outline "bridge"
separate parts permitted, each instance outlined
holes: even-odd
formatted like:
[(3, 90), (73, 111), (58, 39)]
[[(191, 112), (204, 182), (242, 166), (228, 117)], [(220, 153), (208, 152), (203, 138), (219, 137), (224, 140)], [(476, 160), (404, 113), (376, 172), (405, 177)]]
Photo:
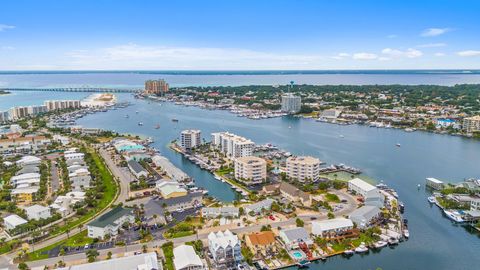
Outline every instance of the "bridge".
[(82, 87), (80, 88), (0, 88), (0, 91), (33, 91), (54, 92), (98, 92), (98, 93), (102, 92), (115, 93), (133, 93), (141, 91), (142, 90), (136, 89), (128, 89), (108, 88), (104, 88), (86, 87)]

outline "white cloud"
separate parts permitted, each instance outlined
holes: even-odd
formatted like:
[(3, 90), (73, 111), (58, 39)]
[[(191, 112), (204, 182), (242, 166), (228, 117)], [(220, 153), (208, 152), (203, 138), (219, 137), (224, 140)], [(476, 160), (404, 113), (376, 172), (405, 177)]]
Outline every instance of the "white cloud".
[(448, 45), (445, 43), (428, 43), (426, 44), (422, 44), (417, 46), (417, 47), (424, 48), (429, 48), (440, 47), (444, 47)]
[(381, 61), (388, 61), (392, 59), (388, 57), (387, 57), (379, 57), (378, 60)]
[(425, 29), (421, 34), (421, 36), (426, 37), (432, 37), (442, 35), (452, 30), (451, 28), (427, 28), (429, 29)]
[(416, 58), (421, 56), (424, 54), (420, 51), (412, 48), (410, 48), (404, 51), (398, 50), (396, 49), (386, 48), (382, 50), (382, 54), (389, 56), (387, 57), (396, 58), (400, 58), (404, 57), (409, 58)]
[(15, 48), (16, 47), (10, 46), (0, 46), (0, 50), (14, 50)]
[(6, 30), (15, 28), (15, 26), (8, 25), (4, 24), (0, 24), (0, 32), (2, 32)]
[(457, 55), (464, 57), (467, 57), (480, 56), (480, 51), (478, 50), (464, 50), (466, 51), (461, 51), (457, 52)]
[(325, 58), (319, 55), (297, 54), (288, 54), (272, 53), (250, 50), (234, 48), (204, 48), (182, 47), (146, 46), (135, 44), (128, 44), (93, 50), (79, 50), (71, 51), (65, 55), (70, 58), (69, 65), (96, 68), (129, 68), (174, 69), (259, 69), (305, 68), (319, 67)]
[(440, 52), (438, 52), (433, 55), (437, 57), (442, 57), (446, 55), (447, 54)]
[(387, 36), (387, 38), (392, 39), (396, 38), (399, 36), (395, 34), (391, 34)]
[(330, 57), (333, 59), (340, 60), (344, 59), (351, 56), (349, 55), (351, 54), (345, 53), (338, 53), (337, 55)]
[(353, 59), (358, 60), (373, 60), (378, 58), (379, 57), (375, 54), (371, 53), (361, 52), (362, 53), (357, 53), (353, 54)]

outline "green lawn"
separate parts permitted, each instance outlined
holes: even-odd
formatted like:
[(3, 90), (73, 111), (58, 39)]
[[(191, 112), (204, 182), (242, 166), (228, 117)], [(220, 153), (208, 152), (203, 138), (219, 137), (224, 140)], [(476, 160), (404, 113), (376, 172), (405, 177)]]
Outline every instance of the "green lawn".
[(362, 174), (357, 175), (342, 171), (340, 171), (340, 172), (321, 174), (320, 173), (320, 177), (322, 177), (326, 178), (330, 180), (335, 180), (344, 181), (346, 182), (351, 180), (355, 178), (359, 178), (363, 180), (372, 184), (376, 183), (378, 181), (376, 181), (372, 178)]
[[(111, 201), (113, 201), (117, 192), (117, 185), (111, 174), (99, 156), (93, 150), (89, 149), (89, 150), (96, 165), (99, 169), (103, 181), (105, 185), (105, 189), (104, 196), (100, 199), (98, 204), (95, 209), (88, 211), (87, 214), (58, 228), (52, 232), (52, 236), (60, 234), (77, 227), (78, 225), (83, 223), (91, 218), (108, 206)], [(28, 259), (30, 261), (39, 260), (48, 258), (48, 255), (40, 253), (53, 249), (55, 246), (63, 245), (71, 246), (79, 244), (75, 243), (80, 243), (79, 245), (85, 244), (90, 240), (86, 240), (86, 230), (73, 236), (66, 240), (61, 241), (36, 251), (29, 254)]]
[(162, 245), (162, 250), (164, 254), (165, 260), (165, 264), (164, 266), (165, 270), (174, 270), (173, 259), (173, 243), (169, 242)]

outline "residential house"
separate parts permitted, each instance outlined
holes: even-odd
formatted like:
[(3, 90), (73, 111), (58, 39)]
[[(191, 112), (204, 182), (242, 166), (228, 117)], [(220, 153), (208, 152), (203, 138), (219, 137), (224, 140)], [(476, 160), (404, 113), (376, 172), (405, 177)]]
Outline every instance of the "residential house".
[(213, 258), (213, 267), (220, 270), (229, 269), (236, 269), (236, 267), (243, 259), (241, 252), (241, 244), (239, 238), (228, 230), (224, 232), (220, 231), (216, 233), (212, 232), (208, 235), (208, 247), (211, 254)]
[(313, 244), (313, 240), (309, 237), (309, 234), (304, 227), (296, 227), (294, 228), (283, 229), (279, 231), (279, 236), (282, 240), (286, 247), (286, 248), (290, 250), (299, 248), (299, 245), (303, 243), (309, 246)]
[(371, 223), (375, 221), (375, 219), (379, 218), (381, 214), (381, 210), (377, 207), (375, 206), (367, 205), (359, 208), (350, 213), (349, 217), (357, 226), (358, 227), (362, 229), (367, 228)]
[(127, 162), (128, 167), (134, 176), (138, 179), (140, 179), (142, 176), (146, 178), (148, 176), (148, 172), (143, 167), (141, 164), (134, 160), (131, 160)]
[(202, 217), (209, 218), (216, 218), (220, 216), (223, 217), (238, 218), (239, 216), (239, 208), (237, 207), (204, 207), (201, 209), (201, 213)]
[(181, 245), (174, 248), (173, 251), (174, 258), (173, 259), (175, 270), (201, 270), (205, 268), (202, 261), (195, 251), (193, 247), (189, 245)]
[(102, 215), (87, 225), (88, 233), (88, 237), (93, 238), (105, 239), (106, 235), (112, 236), (116, 236), (120, 227), (126, 222), (128, 223), (132, 223), (136, 220), (133, 213), (133, 209), (129, 208), (124, 208), (118, 205), (117, 207)]
[(5, 230), (9, 231), (17, 227), (18, 226), (28, 223), (27, 220), (26, 220), (15, 214), (13, 214), (4, 218), (3, 217)]
[(108, 260), (103, 260), (91, 263), (80, 264), (57, 268), (59, 270), (108, 270), (112, 269), (119, 270), (163, 270), (162, 266), (158, 262), (157, 254), (154, 251), (149, 253), (141, 253), (134, 255), (112, 258)]
[(334, 218), (336, 219), (331, 219), (319, 221), (312, 221), (312, 234), (323, 237), (334, 236), (340, 233), (353, 229), (353, 223), (350, 219), (342, 218)]
[(184, 210), (200, 206), (202, 203), (203, 192), (194, 192), (192, 193), (188, 193), (187, 195), (183, 196), (170, 198), (157, 201), (158, 204), (162, 206), (166, 210), (171, 212), (180, 209)]
[(265, 231), (261, 232), (257, 232), (250, 234), (246, 235), (245, 240), (246, 246), (251, 250), (253, 254), (261, 254), (265, 257), (268, 257), (268, 255), (277, 252), (275, 244), (275, 234), (271, 231)]
[(180, 186), (181, 185), (177, 182), (173, 181), (160, 180), (155, 183), (156, 184), (156, 188), (164, 199), (165, 199), (184, 196), (188, 193), (186, 189)]
[(275, 201), (275, 200), (268, 198), (259, 202), (244, 206), (245, 211), (246, 213), (250, 213), (252, 212), (256, 214), (260, 214), (263, 210), (270, 210), (271, 206)]
[(31, 220), (33, 219), (34, 220), (46, 219), (51, 217), (50, 208), (40, 205), (36, 204), (25, 208), (25, 211), (28, 219)]
[(311, 204), (311, 198), (309, 194), (304, 192), (300, 190), (296, 187), (286, 182), (282, 182), (279, 187), (280, 193), (283, 197), (290, 201), (295, 202), (299, 202), (303, 204), (305, 206), (310, 206)]

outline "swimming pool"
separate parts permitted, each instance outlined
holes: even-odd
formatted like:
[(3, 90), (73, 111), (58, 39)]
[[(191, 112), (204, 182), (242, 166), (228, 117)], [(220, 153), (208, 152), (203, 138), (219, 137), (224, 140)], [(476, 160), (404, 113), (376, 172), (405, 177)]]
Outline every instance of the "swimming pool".
[(290, 253), (292, 257), (296, 260), (298, 260), (298, 261), (303, 259), (304, 257), (305, 259), (305, 255), (302, 251), (298, 250), (293, 250), (295, 251), (291, 251), (291, 253)]

